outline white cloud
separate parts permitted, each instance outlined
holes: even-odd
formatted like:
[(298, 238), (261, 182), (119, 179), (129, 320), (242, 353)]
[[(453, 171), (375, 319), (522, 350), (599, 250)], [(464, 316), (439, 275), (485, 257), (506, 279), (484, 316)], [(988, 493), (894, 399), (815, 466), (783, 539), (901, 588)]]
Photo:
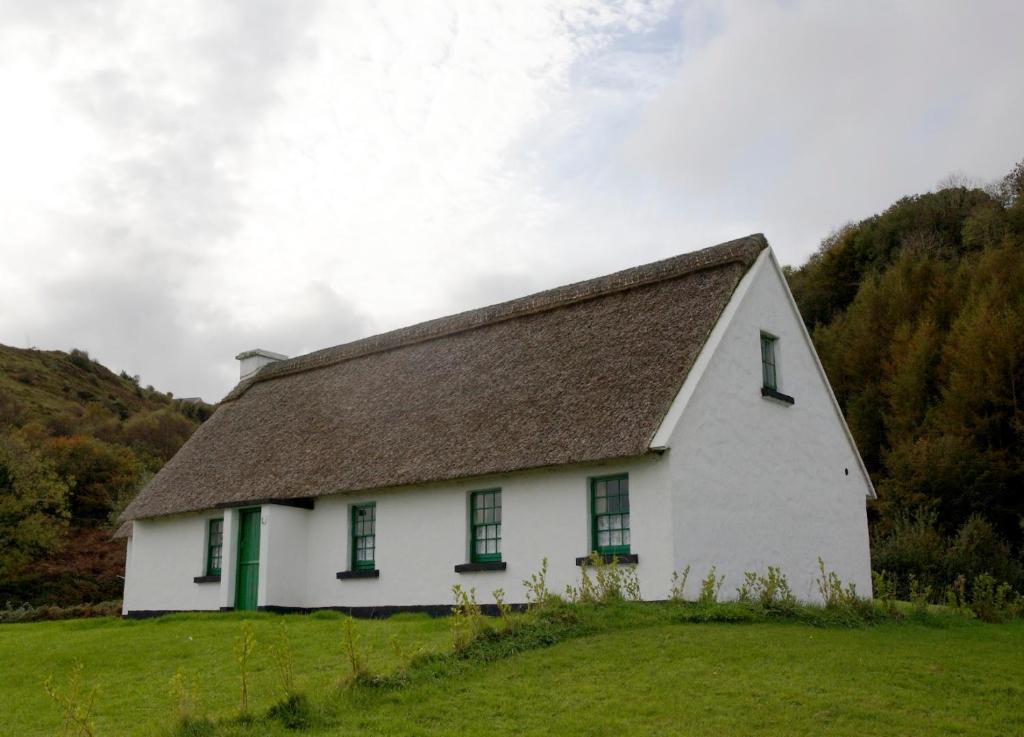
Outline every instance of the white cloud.
[(1024, 10), (1020, 3), (919, 1), (894, 3), (798, 2), (789, 3), (731, 2), (698, 9), (685, 20), (701, 41), (686, 55), (677, 77), (646, 112), (644, 123), (634, 134), (630, 147), (636, 166), (718, 211), (742, 209), (765, 222), (777, 249), (791, 261), (801, 261), (831, 227), (875, 213), (900, 196), (930, 188), (950, 171), (961, 170), (980, 178), (1000, 177), (1022, 153), (1019, 131), (1024, 114), (1024, 89), (1016, 79), (1024, 63), (1024, 45), (1018, 41)]
[(83, 349), (160, 387), (216, 399), (236, 377), (235, 352), (257, 346), (294, 354), (764, 230), (788, 262), (802, 260), (831, 227), (878, 210), (900, 194), (925, 189), (953, 169), (984, 179), (1000, 175), (1019, 155), (1014, 127), (1024, 111), (1016, 73), (1024, 59), (1013, 35), (1023, 12), (1016, 4), (674, 3), (663, 0), (529, 0), (525, 2), (330, 3), (240, 0), (225, 3), (14, 0), (0, 8), (0, 162), (0, 342)]

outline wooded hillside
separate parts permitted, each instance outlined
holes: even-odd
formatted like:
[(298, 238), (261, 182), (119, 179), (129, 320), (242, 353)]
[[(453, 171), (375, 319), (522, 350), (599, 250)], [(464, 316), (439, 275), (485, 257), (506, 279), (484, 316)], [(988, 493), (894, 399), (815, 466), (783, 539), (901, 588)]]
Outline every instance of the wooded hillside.
[(1020, 566), (1013, 560), (1024, 538), (1024, 196), (1024, 161), (999, 184), (985, 189), (957, 186), (901, 199), (881, 214), (847, 226), (828, 238), (805, 266), (788, 272), (791, 287), (879, 494), (872, 507), (873, 567), (900, 570), (937, 583), (959, 574), (970, 576), (983, 572), (1020, 582)]
[(66, 605), (121, 597), (124, 542), (110, 540), (117, 515), (151, 475), (159, 469), (214, 409), (207, 404), (174, 400), (171, 395), (140, 386), (137, 377), (115, 374), (81, 351), (64, 352), (18, 349), (0, 345), (0, 602)]

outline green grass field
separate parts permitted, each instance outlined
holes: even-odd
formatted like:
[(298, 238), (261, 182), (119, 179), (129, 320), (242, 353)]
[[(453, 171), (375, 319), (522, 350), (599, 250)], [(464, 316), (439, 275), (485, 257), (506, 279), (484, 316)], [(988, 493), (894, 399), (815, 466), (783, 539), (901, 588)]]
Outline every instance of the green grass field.
[[(468, 662), (441, 675), (414, 678), (404, 688), (339, 690), (347, 675), (342, 616), (248, 616), (255, 626), (256, 644), (252, 662), (252, 711), (261, 714), (282, 695), (270, 648), (284, 622), (294, 652), (298, 681), (320, 711), (319, 724), (299, 733), (264, 719), (248, 726), (229, 722), (238, 705), (238, 671), (234, 650), (243, 615), (178, 615), (139, 623), (105, 619), (0, 626), (0, 735), (59, 735), (60, 712), (41, 687), (49, 674), (62, 685), (76, 663), (82, 663), (85, 683), (99, 687), (94, 719), (98, 736), (168, 735), (176, 717), (169, 682), (179, 666), (198, 682), (205, 713), (219, 721), (216, 735), (450, 735), (671, 735), (1024, 735), (1024, 622), (994, 625), (950, 619), (944, 627), (906, 622), (852, 628), (818, 627), (790, 622), (745, 623), (672, 623), (667, 605), (630, 605), (590, 616), (589, 634), (491, 662)], [(392, 637), (405, 649), (445, 650), (450, 647), (449, 620), (404, 615), (383, 621), (359, 621), (356, 626), (374, 672), (390, 672), (400, 665)]]

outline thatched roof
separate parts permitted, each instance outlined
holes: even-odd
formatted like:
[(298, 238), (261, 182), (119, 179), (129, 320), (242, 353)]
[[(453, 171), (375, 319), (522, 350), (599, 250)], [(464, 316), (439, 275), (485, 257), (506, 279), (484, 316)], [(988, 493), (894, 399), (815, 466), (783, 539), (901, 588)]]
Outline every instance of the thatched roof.
[(153, 517), (236, 503), (313, 497), (334, 493), (463, 478), (532, 468), (642, 455), (743, 274), (767, 245), (762, 235), (753, 235), (704, 250), (364, 339), (269, 365), (238, 385), (126, 510), (122, 519)]

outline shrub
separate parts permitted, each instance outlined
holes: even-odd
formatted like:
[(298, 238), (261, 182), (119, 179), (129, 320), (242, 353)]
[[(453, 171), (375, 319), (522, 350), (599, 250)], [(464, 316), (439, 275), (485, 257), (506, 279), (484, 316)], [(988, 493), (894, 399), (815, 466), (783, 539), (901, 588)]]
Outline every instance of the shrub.
[(873, 586), (875, 599), (881, 602), (883, 611), (890, 616), (898, 616), (898, 610), (895, 603), (896, 599), (897, 580), (895, 574), (891, 574), (884, 571), (880, 572), (872, 571)]
[(744, 577), (744, 582), (737, 590), (738, 602), (758, 605), (765, 608), (791, 608), (796, 605), (796, 600), (791, 590), (786, 577), (779, 567), (769, 566), (766, 575), (761, 575), (754, 572), (745, 572)]
[(972, 515), (960, 529), (951, 542), (949, 550), (949, 566), (958, 574), (964, 575), (969, 579), (973, 579), (983, 574), (988, 574), (1001, 581), (1015, 581), (1019, 575), (1019, 568), (1012, 559), (1009, 546), (998, 534), (993, 526), (980, 515)]
[(481, 609), (476, 600), (475, 588), (465, 590), (457, 583), (452, 588), (455, 604), (452, 609), (451, 618), (452, 648), (457, 653), (463, 653), (468, 647), (486, 628)]
[(920, 584), (912, 574), (909, 581), (909, 592), (910, 600), (913, 606), (914, 613), (919, 616), (925, 614), (932, 590), (931, 586)]
[(707, 576), (701, 582), (701, 587), (698, 599), (698, 603), (705, 606), (717, 603), (721, 588), (724, 583), (725, 575), (716, 578), (716, 567), (712, 566)]
[(826, 609), (839, 609), (862, 610), (867, 602), (857, 595), (855, 586), (852, 582), (844, 587), (842, 581), (834, 571), (827, 571), (823, 560), (819, 556), (818, 560), (820, 575), (817, 581), (818, 590)]
[(971, 590), (970, 608), (977, 617), (985, 622), (998, 623), (1021, 614), (1021, 599), (1007, 583), (998, 583), (994, 577), (986, 574), (974, 579)]
[[(641, 601), (640, 585), (634, 566), (620, 566), (614, 558), (608, 562), (596, 552), (592, 552), (587, 563), (580, 567), (580, 583), (577, 588), (567, 584), (566, 593), (568, 600), (576, 603), (605, 604), (627, 600)], [(593, 579), (589, 574), (593, 570)]]
[(547, 603), (548, 599), (551, 595), (547, 588), (546, 581), (548, 566), (548, 560), (545, 556), (542, 560), (541, 570), (537, 573), (531, 574), (530, 578), (521, 582), (526, 590), (526, 598), (529, 609), (542, 607)]
[(681, 576), (679, 572), (673, 571), (669, 596), (669, 599), (673, 601), (685, 601), (685, 588), (691, 568), (688, 564), (683, 570)]

